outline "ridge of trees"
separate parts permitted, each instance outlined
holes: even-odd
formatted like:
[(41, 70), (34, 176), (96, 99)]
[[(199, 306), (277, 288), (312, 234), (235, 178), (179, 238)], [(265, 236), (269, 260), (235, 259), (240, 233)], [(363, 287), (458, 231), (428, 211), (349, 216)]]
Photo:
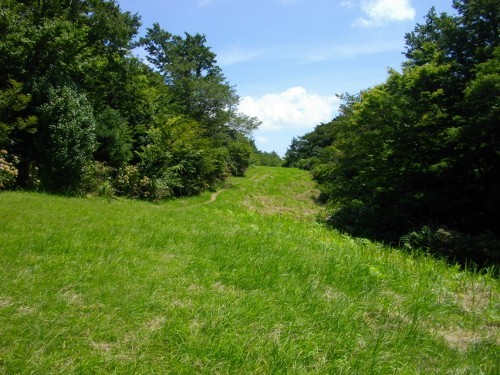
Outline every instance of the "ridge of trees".
[(414, 30), (406, 35), (406, 59), (400, 72), (391, 69), (385, 82), (355, 95), (345, 94), (337, 117), (328, 123), (318, 125), (312, 132), (293, 140), (285, 156), (284, 165), (311, 170), (330, 208), (326, 221), (334, 228), (355, 235), (427, 250), (461, 262), (472, 261), (482, 264), (500, 264), (500, 60), (498, 3), (493, 0), (457, 0), (452, 2), (457, 15), (438, 14), (431, 8), (423, 24), (417, 24)]
[[(234, 88), (226, 80), (203, 34), (175, 36), (155, 24), (139, 39), (140, 15), (122, 11), (115, 0), (3, 0), (0, 5), (0, 64), (3, 73), (0, 78), (0, 188), (33, 188), (62, 193), (93, 193), (155, 199), (196, 194), (231, 175), (242, 175), (250, 164), (265, 162), (265, 154), (258, 152), (250, 135), (260, 124), (259, 120), (237, 112), (238, 98)], [(147, 52), (150, 65), (133, 56), (132, 50), (141, 45)]]

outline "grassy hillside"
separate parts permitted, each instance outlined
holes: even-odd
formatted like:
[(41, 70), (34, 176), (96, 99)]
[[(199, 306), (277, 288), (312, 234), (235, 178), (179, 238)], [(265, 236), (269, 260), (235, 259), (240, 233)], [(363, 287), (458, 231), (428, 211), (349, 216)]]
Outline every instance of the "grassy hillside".
[(261, 167), (250, 170), (246, 178), (236, 178), (218, 192), (157, 205), (138, 201), (68, 198), (10, 191), (0, 194), (0, 374), (35, 373), (153, 373), (172, 374), (279, 373), (356, 374), (365, 373), (444, 374), (496, 374), (499, 370), (500, 283), (486, 275), (474, 275), (426, 257), (415, 257), (365, 241), (352, 239), (324, 229), (313, 220), (319, 209), (312, 201), (316, 193), (307, 173), (299, 170)]

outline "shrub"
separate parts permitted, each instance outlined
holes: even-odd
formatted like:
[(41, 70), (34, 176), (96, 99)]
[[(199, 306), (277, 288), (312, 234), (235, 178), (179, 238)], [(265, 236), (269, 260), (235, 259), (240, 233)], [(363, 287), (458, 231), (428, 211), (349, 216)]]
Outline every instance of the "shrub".
[(115, 182), (116, 190), (119, 195), (126, 196), (132, 198), (141, 198), (147, 196), (147, 187), (150, 183), (149, 178), (142, 176), (137, 166), (132, 165), (128, 165), (119, 171)]
[(26, 174), (25, 187), (30, 190), (34, 190), (36, 191), (41, 188), (40, 171), (37, 163), (33, 161), (27, 163)]
[(204, 137), (203, 132), (198, 123), (192, 120), (183, 118), (175, 118), (166, 122), (159, 127), (149, 129), (147, 133), (147, 143), (140, 148), (136, 153), (140, 160), (138, 164), (138, 173), (151, 179), (151, 187), (148, 191), (148, 199), (161, 199), (171, 196), (184, 196), (195, 195), (208, 188), (224, 176), (227, 170), (227, 152), (218, 147), (211, 141)]
[(172, 179), (167, 176), (162, 176), (164, 177), (150, 179), (152, 178), (148, 178), (148, 182), (145, 186), (145, 195), (144, 197), (152, 201), (159, 201), (167, 199), (172, 197)]
[(500, 239), (490, 233), (477, 235), (473, 235), (465, 234), (455, 230), (451, 230), (444, 228), (434, 228), (429, 226), (425, 226), (402, 237), (401, 241), (406, 248), (412, 250), (423, 250), (429, 253), (439, 255), (451, 260), (464, 264), (472, 260), (476, 263), (481, 266), (495, 265), (500, 263)]
[(231, 142), (228, 147), (229, 153), (229, 170), (232, 175), (237, 176), (244, 176), (244, 175), (250, 164), (252, 150), (249, 143), (244, 141), (239, 140), (241, 141)]
[(172, 181), (168, 176), (158, 177), (150, 177), (143, 174), (138, 166), (128, 165), (119, 171), (115, 183), (116, 192), (118, 195), (125, 196), (130, 198), (145, 199), (153, 201), (157, 201), (166, 199), (172, 197)]
[(91, 161), (85, 166), (79, 189), (82, 194), (91, 194), (110, 198), (115, 195), (115, 190), (112, 181), (115, 171), (112, 167), (108, 166), (104, 163), (96, 161)]
[(198, 194), (207, 189), (220, 179), (225, 169), (225, 164), (222, 158), (223, 154), (220, 150), (204, 145), (200, 145), (200, 149), (195, 149), (195, 146), (187, 145), (182, 149), (180, 145), (174, 145), (175, 149), (173, 150), (172, 157), (173, 166), (168, 169), (171, 179), (178, 182), (173, 188), (174, 194), (178, 196), (189, 196)]
[(329, 214), (326, 218), (326, 224), (342, 232), (359, 237), (372, 237), (374, 233), (369, 228), (367, 224), (373, 217), (373, 213), (369, 206), (366, 205), (359, 200), (353, 199), (342, 205), (337, 205), (333, 206)]
[(95, 154), (96, 159), (107, 163), (116, 168), (126, 165), (132, 158), (132, 141), (129, 133), (127, 121), (121, 116), (119, 112), (110, 108), (108, 108), (101, 111), (96, 117), (96, 135), (99, 145)]
[(86, 165), (91, 159), (96, 147), (95, 132), (95, 121), (92, 108), (84, 95), (69, 87), (63, 87), (49, 90), (48, 102), (40, 107), (40, 112), (44, 127), (45, 138), (39, 146), (42, 160), (42, 182), (48, 190), (61, 192), (74, 192), (80, 183)]
[[(0, 152), (0, 190), (7, 189), (12, 186), (13, 186), (16, 180), (18, 175), (18, 171), (16, 165), (18, 161), (16, 156), (10, 158), (7, 150), (2, 149)], [(11, 159), (12, 161), (7, 160)]]

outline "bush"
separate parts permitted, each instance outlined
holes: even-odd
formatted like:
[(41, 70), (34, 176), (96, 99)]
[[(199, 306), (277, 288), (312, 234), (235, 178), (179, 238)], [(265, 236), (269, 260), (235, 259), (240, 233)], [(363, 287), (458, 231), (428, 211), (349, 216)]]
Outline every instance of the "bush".
[(81, 182), (79, 189), (82, 194), (91, 194), (110, 198), (115, 195), (115, 190), (112, 181), (115, 170), (104, 163), (96, 161), (92, 161), (85, 166)]
[(150, 177), (143, 174), (138, 166), (128, 165), (119, 171), (114, 185), (118, 195), (139, 199), (145, 199), (153, 201), (157, 201), (166, 199), (172, 197), (172, 190), (171, 181), (169, 178), (155, 177)]
[(156, 128), (151, 128), (147, 133), (147, 142), (136, 154), (140, 160), (138, 164), (138, 174), (150, 178), (151, 187), (148, 191), (148, 199), (160, 199), (171, 196), (187, 196), (197, 194), (205, 190), (222, 178), (227, 170), (227, 153), (212, 142), (204, 137), (199, 124), (190, 119), (174, 118)]
[(96, 148), (95, 131), (95, 121), (92, 108), (84, 95), (69, 87), (63, 87), (49, 90), (48, 102), (40, 107), (41, 118), (44, 125), (44, 140), (39, 145), (42, 162), (41, 168), (43, 185), (49, 190), (59, 192), (75, 192), (79, 186), (86, 165), (92, 159), (92, 155)]
[(96, 159), (107, 163), (113, 167), (118, 168), (127, 164), (132, 158), (132, 141), (129, 133), (127, 121), (121, 116), (119, 112), (110, 108), (106, 108), (96, 116), (96, 135), (99, 145), (95, 154)]
[(125, 196), (132, 198), (147, 198), (149, 194), (149, 186), (151, 182), (149, 178), (145, 176), (142, 176), (137, 166), (129, 165), (119, 171), (115, 184), (117, 193), (120, 195)]
[(283, 165), (283, 160), (276, 152), (272, 152), (260, 151), (255, 149), (251, 157), (251, 163), (256, 165), (265, 166), (279, 167)]
[(252, 150), (249, 143), (244, 141), (237, 141), (235, 142), (231, 142), (228, 147), (229, 155), (229, 170), (232, 175), (237, 176), (244, 176), (244, 175), (250, 164)]
[(464, 264), (472, 260), (476, 263), (481, 266), (495, 265), (500, 263), (500, 239), (490, 233), (473, 236), (456, 231), (443, 228), (433, 228), (429, 226), (424, 226), (419, 230), (411, 232), (406, 235), (401, 237), (401, 241), (406, 248), (412, 250), (423, 250), (428, 253), (443, 256), (448, 259)]
[[(16, 165), (18, 161), (16, 157), (9, 158), (8, 154), (7, 150), (2, 149), (0, 152), (0, 190), (7, 189), (12, 186), (13, 186), (16, 180), (18, 175), (18, 171)], [(8, 161), (10, 158), (13, 161)]]
[(326, 224), (340, 231), (354, 236), (363, 237), (373, 237), (373, 233), (367, 223), (373, 219), (373, 213), (370, 208), (358, 200), (354, 199), (342, 205), (338, 205), (334, 207), (326, 218)]

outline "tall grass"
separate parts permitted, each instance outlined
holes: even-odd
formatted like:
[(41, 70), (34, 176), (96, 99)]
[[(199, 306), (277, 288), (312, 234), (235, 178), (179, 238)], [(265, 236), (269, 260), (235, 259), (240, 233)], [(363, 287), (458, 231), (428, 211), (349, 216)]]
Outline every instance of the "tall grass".
[(486, 273), (465, 272), (424, 255), (412, 255), (331, 232), (313, 220), (319, 209), (314, 203), (314, 187), (307, 174), (299, 170), (261, 167), (250, 170), (247, 178), (236, 178), (215, 196), (208, 193), (198, 197), (157, 204), (125, 200), (81, 199), (17, 192), (0, 193), (0, 374), (35, 373), (165, 373), (177, 374), (208, 373), (270, 373), (363, 374), (367, 373), (438, 374), (495, 374), (499, 372), (500, 283)]

